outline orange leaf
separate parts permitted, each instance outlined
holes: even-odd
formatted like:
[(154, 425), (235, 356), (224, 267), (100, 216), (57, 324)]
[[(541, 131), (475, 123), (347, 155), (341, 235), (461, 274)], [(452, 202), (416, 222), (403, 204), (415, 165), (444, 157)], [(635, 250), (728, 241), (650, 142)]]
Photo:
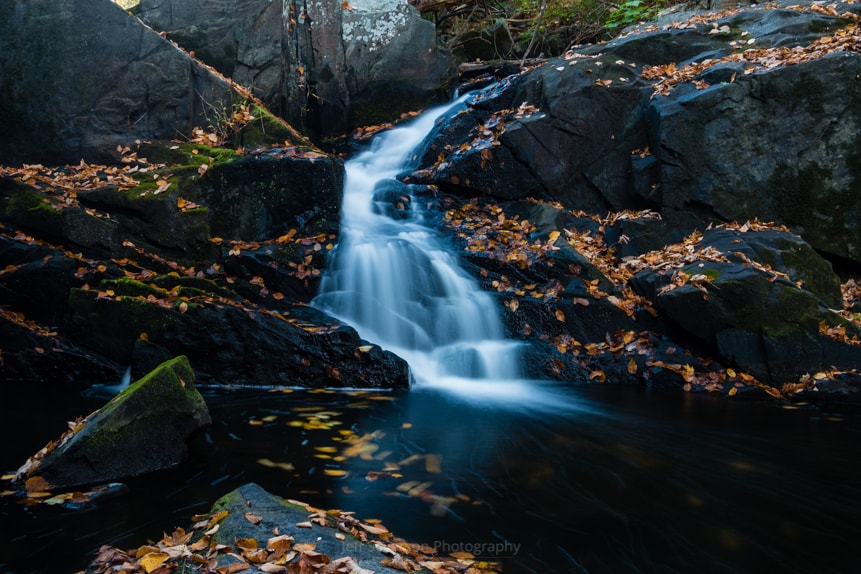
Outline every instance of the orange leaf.
[(555, 314), (557, 320), (561, 322), (565, 322), (565, 316), (564, 312), (560, 309), (556, 309)]
[(633, 375), (637, 373), (637, 365), (634, 359), (632, 358), (631, 358), (628, 363), (627, 370), (629, 374)]
[(606, 374), (601, 370), (596, 370), (591, 372), (589, 377), (590, 381), (596, 380), (600, 383), (605, 382), (606, 378)]
[(46, 491), (51, 489), (52, 487), (45, 479), (39, 476), (32, 476), (25, 481), (25, 488), (28, 493), (41, 492)]

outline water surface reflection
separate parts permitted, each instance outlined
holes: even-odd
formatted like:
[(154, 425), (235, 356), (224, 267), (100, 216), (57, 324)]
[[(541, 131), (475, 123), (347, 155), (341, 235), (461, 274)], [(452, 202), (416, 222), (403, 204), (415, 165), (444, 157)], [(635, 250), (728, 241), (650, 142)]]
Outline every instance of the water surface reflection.
[[(854, 546), (861, 532), (859, 413), (830, 413), (818, 408), (788, 410), (769, 404), (605, 386), (561, 389), (544, 385), (540, 394), (534, 387), (507, 388), (513, 394), (507, 402), (425, 386), (405, 395), (204, 390), (215, 423), (195, 448), (193, 460), (177, 469), (129, 481), (129, 493), (78, 512), (46, 507), (25, 508), (7, 497), (0, 499), (0, 572), (73, 571), (85, 565), (90, 553), (104, 543), (134, 548), (176, 526), (188, 527), (190, 514), (204, 512), (217, 497), (246, 482), (255, 481), (275, 494), (304, 500), (321, 507), (353, 510), (362, 518), (378, 518), (399, 536), (446, 550), (472, 549), (487, 559), (501, 561), (505, 572), (849, 572), (861, 570), (861, 560)], [(92, 402), (50, 399), (8, 389), (2, 390), (3, 469), (12, 469), (62, 430), (62, 421), (92, 410)], [(41, 418), (32, 422), (23, 406), (29, 402)]]

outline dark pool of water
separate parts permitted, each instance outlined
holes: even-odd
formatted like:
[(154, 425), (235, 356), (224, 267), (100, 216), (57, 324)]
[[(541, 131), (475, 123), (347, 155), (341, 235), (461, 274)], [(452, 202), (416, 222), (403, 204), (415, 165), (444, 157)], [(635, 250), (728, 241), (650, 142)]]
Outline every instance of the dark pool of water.
[[(46, 506), (26, 507), (13, 497), (0, 497), (0, 572), (72, 572), (82, 569), (102, 543), (133, 549), (177, 526), (189, 527), (191, 514), (206, 512), (216, 498), (251, 480), (280, 496), (300, 499), (320, 507), (353, 510), (361, 518), (378, 518), (399, 536), (445, 550), (468, 550), (503, 564), (504, 572), (775, 572), (790, 573), (861, 572), (861, 413), (808, 406), (788, 410), (776, 404), (591, 385), (541, 395), (532, 387), (513, 389), (504, 401), (481, 396), (468, 399), (445, 390), (420, 389), (404, 395), (203, 390), (215, 421), (186, 464), (172, 470), (128, 481), (129, 492), (78, 511)], [(64, 429), (65, 422), (100, 406), (73, 393), (6, 389), (0, 391), (0, 470), (12, 470)], [(369, 481), (366, 475), (388, 469), (402, 476)]]

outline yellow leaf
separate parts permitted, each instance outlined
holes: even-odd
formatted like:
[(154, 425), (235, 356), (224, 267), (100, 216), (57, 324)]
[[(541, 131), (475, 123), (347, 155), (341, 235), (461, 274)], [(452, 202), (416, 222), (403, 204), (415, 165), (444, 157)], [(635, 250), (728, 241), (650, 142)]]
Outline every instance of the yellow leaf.
[(551, 245), (557, 240), (560, 235), (560, 231), (556, 230), (554, 230), (550, 232), (547, 243)]
[(168, 553), (159, 552), (153, 552), (146, 555), (139, 559), (139, 564), (145, 571), (148, 574), (160, 567), (169, 557)]
[(738, 391), (738, 389), (734, 386), (729, 390), (728, 395), (730, 396), (734, 396)]
[(338, 477), (347, 475), (349, 471), (338, 469), (324, 469), (324, 474), (327, 476)]

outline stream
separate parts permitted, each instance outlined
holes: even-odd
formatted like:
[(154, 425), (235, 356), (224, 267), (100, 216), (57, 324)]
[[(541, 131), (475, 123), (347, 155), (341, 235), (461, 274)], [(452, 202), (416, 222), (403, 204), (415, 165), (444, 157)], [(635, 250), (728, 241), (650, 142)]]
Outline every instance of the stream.
[[(408, 166), (411, 152), (447, 108), (440, 108), (380, 137), (348, 163), (341, 238), (314, 305), (354, 325), (363, 337), (397, 353), (409, 361), (415, 382), (410, 392), (202, 388), (214, 424), (193, 443), (190, 461), (173, 469), (128, 480), (126, 491), (73, 509), (42, 504), (29, 507), (13, 496), (0, 496), (0, 573), (74, 572), (85, 567), (101, 544), (133, 549), (191, 522), (191, 515), (205, 513), (217, 498), (250, 481), (278, 495), (321, 507), (354, 511), (362, 520), (377, 518), (399, 537), (447, 552), (465, 551), (501, 565), (503, 573), (861, 572), (861, 555), (855, 545), (861, 537), (861, 413), (857, 409), (652, 391), (606, 384), (563, 385), (520, 378), (518, 345), (505, 339), (494, 300), (480, 290), (414, 210), (398, 221), (387, 215), (381, 190), (398, 188), (394, 177)], [(0, 388), (0, 470), (11, 471), (65, 429), (65, 423), (99, 408), (105, 401), (83, 395), (78, 389), (43, 389), (34, 384)]]

